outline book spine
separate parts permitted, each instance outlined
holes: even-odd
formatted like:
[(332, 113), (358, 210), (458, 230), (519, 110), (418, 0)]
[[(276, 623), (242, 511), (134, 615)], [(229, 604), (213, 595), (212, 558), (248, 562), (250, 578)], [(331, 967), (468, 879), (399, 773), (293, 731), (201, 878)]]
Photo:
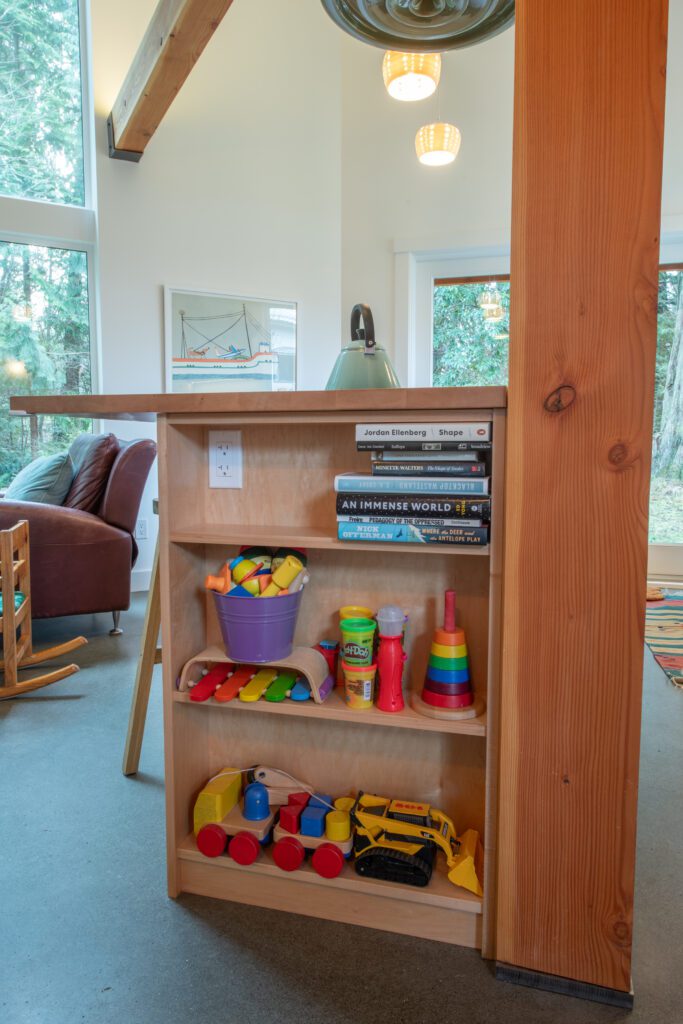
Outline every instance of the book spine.
[(370, 515), (388, 519), (399, 518), (422, 518), (435, 519), (453, 518), (482, 519), (488, 522), (490, 518), (490, 499), (479, 499), (462, 497), (435, 495), (406, 496), (398, 494), (386, 494), (378, 495), (342, 492), (337, 495), (336, 504), (337, 515)]
[(447, 527), (436, 526), (430, 527), (420, 527), (390, 522), (374, 524), (361, 524), (338, 522), (338, 540), (398, 543), (415, 543), (484, 546), (488, 541), (488, 532), (487, 528)]
[(444, 519), (440, 518), (424, 519), (413, 517), (403, 517), (388, 519), (378, 516), (365, 516), (341, 515), (337, 517), (337, 523), (384, 523), (389, 522), (399, 525), (410, 525), (420, 527), (433, 527), (437, 525), (441, 527), (482, 527), (485, 523), (480, 519)]
[(489, 441), (491, 437), (491, 422), (469, 422), (455, 423), (418, 423), (356, 424), (356, 442), (442, 442)]
[(410, 461), (415, 463), (443, 461), (454, 463), (470, 464), (484, 461), (484, 457), (477, 452), (447, 451), (383, 451), (372, 450), (370, 454), (372, 462), (401, 462)]
[(447, 476), (451, 478), (482, 476), (486, 475), (486, 465), (482, 462), (449, 462), (445, 461), (436, 463), (392, 462), (373, 462), (371, 469), (372, 475), (383, 476)]
[(426, 491), (431, 494), (447, 494), (457, 496), (471, 494), (483, 495), (489, 493), (489, 478), (458, 478), (456, 482), (447, 477), (431, 478), (401, 476), (388, 478), (370, 475), (341, 474), (335, 477), (334, 486), (337, 492), (412, 494), (424, 494)]
[(367, 441), (357, 441), (357, 450), (361, 451), (438, 452), (450, 451), (457, 452), (485, 452), (491, 450), (492, 442), (487, 440), (478, 441), (448, 442), (415, 442), (393, 441)]

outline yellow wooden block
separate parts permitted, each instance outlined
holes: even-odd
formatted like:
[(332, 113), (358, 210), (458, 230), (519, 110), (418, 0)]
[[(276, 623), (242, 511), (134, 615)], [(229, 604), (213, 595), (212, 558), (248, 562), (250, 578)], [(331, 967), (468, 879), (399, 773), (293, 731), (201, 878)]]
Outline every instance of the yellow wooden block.
[(448, 646), (433, 642), (431, 645), (431, 653), (436, 656), (451, 659), (465, 657), (467, 654), (467, 645), (463, 644), (455, 646)]
[(257, 672), (245, 687), (239, 692), (239, 698), (241, 701), (252, 702), (259, 700), (265, 691), (278, 674), (278, 669), (263, 668)]
[(195, 836), (205, 824), (220, 822), (239, 801), (241, 794), (241, 772), (233, 768), (227, 767), (222, 769), (218, 776), (207, 784), (200, 793), (195, 803), (193, 817), (194, 832)]

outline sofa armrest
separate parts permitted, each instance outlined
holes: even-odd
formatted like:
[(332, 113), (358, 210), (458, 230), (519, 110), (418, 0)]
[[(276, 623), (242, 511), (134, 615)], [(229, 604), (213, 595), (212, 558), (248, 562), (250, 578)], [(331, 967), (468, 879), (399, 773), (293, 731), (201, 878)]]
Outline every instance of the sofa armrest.
[(156, 442), (146, 439), (131, 442), (120, 450), (112, 466), (104, 496), (98, 514), (107, 523), (133, 534), (143, 491), (151, 467), (156, 455)]
[(0, 529), (9, 529), (21, 520), (27, 520), (29, 524), (31, 549), (35, 546), (44, 548), (70, 546), (83, 546), (97, 544), (108, 537), (122, 536), (115, 527), (109, 525), (93, 514), (74, 509), (42, 503), (5, 500), (0, 500)]

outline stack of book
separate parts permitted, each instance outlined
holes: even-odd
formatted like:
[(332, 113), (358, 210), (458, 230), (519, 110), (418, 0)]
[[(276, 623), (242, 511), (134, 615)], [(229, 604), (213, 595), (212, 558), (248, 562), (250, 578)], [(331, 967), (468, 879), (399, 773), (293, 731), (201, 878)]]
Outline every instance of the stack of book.
[(385, 424), (360, 424), (356, 426), (357, 450), (371, 453), (371, 474), (346, 473), (335, 477), (338, 536), (339, 540), (481, 546), (488, 544), (488, 525), (490, 521), (490, 480), (491, 422), (465, 423)]

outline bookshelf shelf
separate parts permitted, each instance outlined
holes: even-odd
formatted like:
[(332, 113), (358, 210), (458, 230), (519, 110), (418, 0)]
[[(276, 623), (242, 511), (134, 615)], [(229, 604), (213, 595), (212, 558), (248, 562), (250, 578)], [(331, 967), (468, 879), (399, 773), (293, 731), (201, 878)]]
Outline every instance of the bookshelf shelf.
[(171, 542), (181, 544), (241, 545), (274, 544), (279, 546), (302, 547), (319, 550), (357, 551), (418, 552), (422, 554), (444, 556), (462, 555), (487, 556), (490, 550), (489, 546), (409, 544), (340, 541), (332, 535), (330, 530), (311, 527), (296, 527), (272, 525), (257, 525), (237, 523), (223, 526), (203, 526), (199, 524), (172, 530), (169, 538)]
[(339, 690), (334, 690), (322, 705), (316, 705), (312, 701), (300, 702), (287, 700), (277, 703), (261, 700), (254, 702), (243, 702), (236, 698), (226, 703), (219, 703), (211, 699), (205, 702), (191, 702), (189, 692), (176, 692), (173, 696), (174, 702), (209, 710), (214, 709), (222, 713), (246, 714), (250, 713), (280, 716), (292, 716), (316, 722), (335, 721), (347, 722), (353, 727), (375, 727), (393, 729), (407, 729), (427, 732), (484, 737), (486, 733), (486, 712), (475, 718), (451, 721), (427, 718), (406, 706), (403, 711), (389, 714), (379, 711), (376, 707), (363, 711), (356, 711), (348, 708)]
[[(159, 416), (160, 539), (169, 893), (189, 892), (469, 946), (494, 958), (498, 739), (499, 618), (502, 560), (505, 394), (498, 389), (419, 389), (404, 392), (274, 396), (240, 395), (224, 408), (206, 407), (207, 395)], [(454, 586), (458, 595), (458, 623), (466, 633), (473, 689), (486, 710), (479, 718), (453, 721), (426, 718), (408, 706), (399, 714), (350, 710), (337, 690), (321, 705), (292, 702), (194, 702), (176, 684), (184, 665), (200, 651), (208, 656), (221, 642), (214, 602), (202, 583), (240, 545), (306, 548), (310, 577), (300, 608), (293, 644), (306, 647), (339, 634), (339, 608), (349, 603), (374, 609), (396, 603), (409, 615), (407, 677), (418, 690), (426, 667), (432, 635), (442, 616), (444, 590)], [(279, 871), (266, 852), (254, 866), (242, 867), (226, 857), (211, 859), (199, 854), (190, 831), (195, 796), (208, 779), (225, 767), (258, 764), (279, 768), (321, 792), (336, 796), (363, 791), (395, 798), (427, 801), (450, 816), (458, 833), (473, 827), (482, 836), (484, 898), (478, 899), (447, 881), (443, 855), (438, 853), (435, 873), (425, 889), (362, 878), (348, 865), (336, 880), (323, 880), (307, 865), (290, 874)], [(489, 456), (492, 518), (488, 545), (483, 547), (339, 541), (336, 536), (334, 476), (369, 471), (369, 453), (356, 450), (355, 424), (367, 422), (426, 422), (491, 421), (493, 446)], [(243, 486), (237, 490), (208, 487), (209, 430), (240, 429), (243, 454)]]

